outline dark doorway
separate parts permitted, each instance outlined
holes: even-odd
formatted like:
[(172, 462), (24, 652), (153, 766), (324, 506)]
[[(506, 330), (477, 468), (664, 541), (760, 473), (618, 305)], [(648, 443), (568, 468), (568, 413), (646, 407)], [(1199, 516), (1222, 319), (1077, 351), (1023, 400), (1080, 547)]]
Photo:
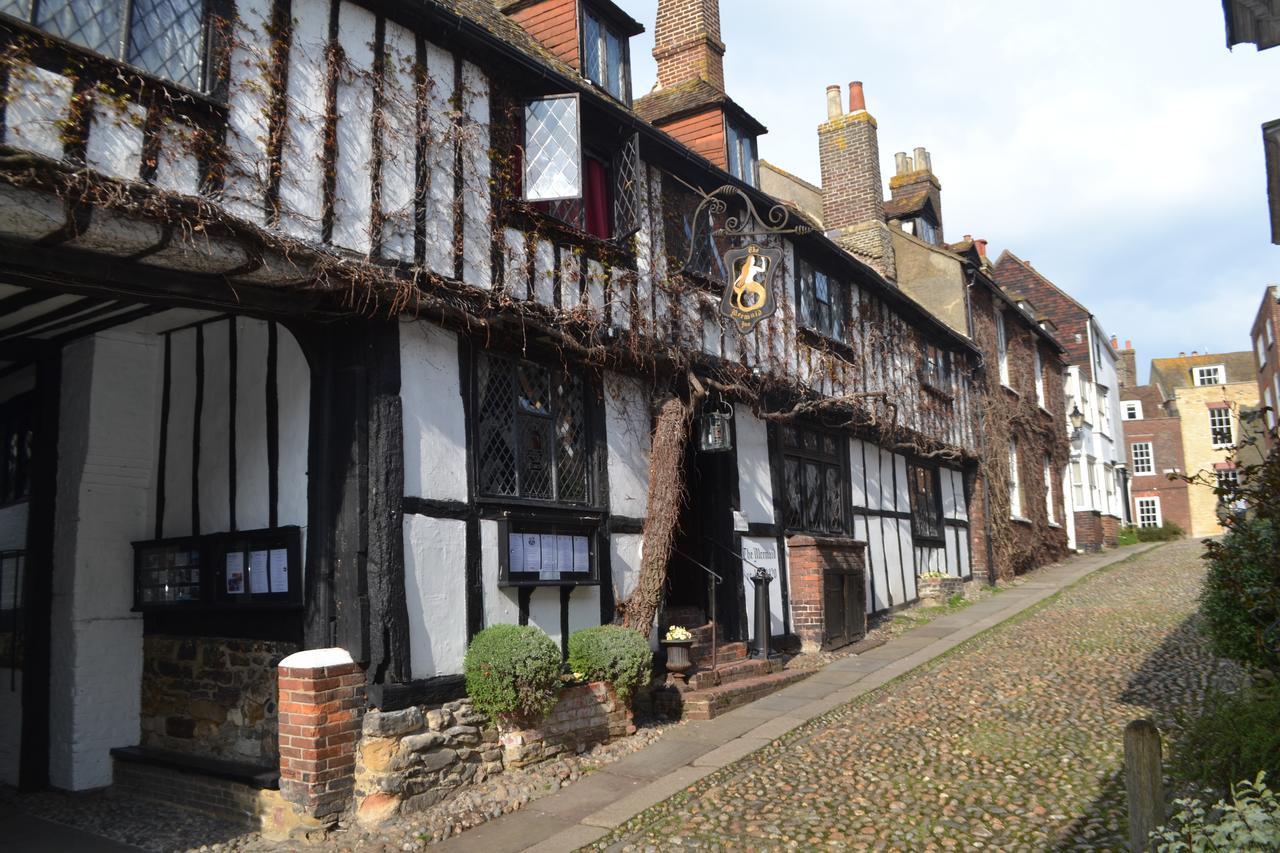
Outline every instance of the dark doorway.
[[(732, 487), (737, 476), (735, 453), (700, 453), (695, 440), (690, 442), (685, 461), (686, 501), (682, 509), (667, 578), (667, 610), (684, 614), (697, 610), (710, 619), (713, 615), (726, 641), (747, 640), (745, 600), (743, 591), (741, 561), (736, 557), (733, 517)], [(710, 569), (723, 580), (718, 582), (704, 569)]]

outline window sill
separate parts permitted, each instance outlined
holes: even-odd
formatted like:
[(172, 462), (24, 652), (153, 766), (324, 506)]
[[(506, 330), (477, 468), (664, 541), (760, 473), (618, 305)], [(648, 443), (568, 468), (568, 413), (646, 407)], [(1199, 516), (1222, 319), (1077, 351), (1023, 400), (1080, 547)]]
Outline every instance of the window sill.
[(943, 400), (948, 403), (954, 402), (954, 394), (950, 391), (922, 379), (921, 383), (923, 390)]
[(535, 208), (532, 204), (521, 199), (514, 199), (509, 202), (512, 211), (530, 220), (536, 230), (544, 233), (554, 239), (558, 238), (574, 242), (588, 249), (593, 249), (598, 257), (610, 260), (625, 259), (630, 270), (636, 268), (635, 253), (626, 245), (627, 241), (618, 242), (614, 239), (605, 239), (581, 230), (572, 224)]
[(1052, 419), (1055, 419), (1055, 417), (1051, 411), (1046, 408), (1043, 404), (1039, 404), (1039, 408), (1040, 412), (1048, 416)]
[(1017, 398), (1021, 398), (1022, 395), (1011, 386), (1002, 382), (1000, 387)]
[(1054, 521), (1048, 521), (1047, 524), (1050, 527), (1056, 529), (1062, 529), (1062, 524)]
[(856, 363), (857, 359), (856, 353), (852, 346), (844, 342), (829, 337), (824, 334), (805, 327), (797, 327), (797, 339), (812, 347), (828, 351), (851, 363)]
[(1010, 518), (1011, 521), (1029, 526), (1033, 526), (1033, 521), (1030, 519), (1022, 516), (1016, 515), (1011, 515)]

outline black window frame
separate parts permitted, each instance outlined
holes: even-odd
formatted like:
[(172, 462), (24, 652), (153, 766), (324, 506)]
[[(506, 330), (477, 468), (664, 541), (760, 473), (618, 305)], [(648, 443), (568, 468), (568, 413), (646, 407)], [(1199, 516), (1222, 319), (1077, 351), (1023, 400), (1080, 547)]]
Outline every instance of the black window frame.
[[(633, 101), (631, 56), (630, 51), (630, 38), (622, 34), (618, 27), (605, 16), (585, 3), (580, 5), (579, 32), (580, 63), (582, 76), (590, 81), (603, 93), (629, 107)], [(622, 61), (620, 66), (624, 79), (617, 94), (608, 88), (608, 82), (598, 79), (587, 66), (587, 50), (588, 18), (599, 28), (601, 44), (598, 50), (607, 76), (608, 66), (608, 37), (612, 36), (622, 46)]]
[(30, 477), (32, 456), (36, 439), (34, 429), (34, 415), (35, 393), (29, 391), (18, 395), (0, 405), (0, 507), (24, 502), (29, 499), (31, 483)]
[[(826, 339), (846, 346), (850, 345), (850, 336), (852, 324), (851, 304), (854, 290), (847, 279), (831, 275), (821, 268), (801, 257), (798, 261), (794, 297), (797, 305), (796, 322), (799, 328)], [(827, 295), (825, 300), (820, 297), (818, 285), (819, 277), (825, 280)], [(819, 322), (814, 322), (813, 310), (819, 309)], [(827, 310), (823, 312), (820, 306), (825, 306)]]
[[(782, 502), (784, 527), (788, 533), (799, 533), (820, 536), (847, 537), (852, 535), (852, 486), (849, 456), (849, 442), (846, 435), (807, 423), (788, 423), (777, 426), (776, 439), (782, 466), (781, 484), (783, 489)], [(820, 502), (817, 506), (793, 506), (791, 485), (794, 477), (812, 468), (818, 470), (822, 476), (817, 495)], [(827, 472), (835, 472), (839, 487), (839, 509), (838, 516), (829, 505), (830, 494)], [(804, 494), (805, 480), (798, 482), (801, 502), (808, 504), (808, 496)], [(814, 446), (807, 446), (806, 435), (815, 437)], [(825, 444), (834, 442), (835, 452), (831, 453)], [(805, 517), (797, 519), (797, 511)]]
[[(714, 228), (709, 210), (703, 209), (708, 221), (700, 223), (694, 220), (703, 198), (682, 184), (680, 180), (666, 173), (661, 186), (664, 236), (664, 244), (671, 272), (684, 274), (716, 294), (721, 294), (728, 275), (722, 255), (713, 234)], [(699, 244), (701, 250), (690, 253), (690, 245)]]
[[(913, 539), (935, 542), (943, 542), (945, 537), (945, 515), (942, 504), (940, 466), (910, 461), (907, 467), (907, 481)], [(922, 474), (928, 479), (927, 484), (921, 481)]]
[[(582, 511), (601, 510), (603, 501), (600, 468), (602, 461), (597, 434), (602, 401), (598, 379), (584, 371), (573, 372), (563, 366), (506, 353), (476, 349), (472, 358), (471, 375), (471, 422), (468, 426), (473, 444), (473, 469), (476, 497), (478, 503)], [(513, 491), (494, 488), (485, 468), (490, 457), (489, 440), (500, 431), (486, 424), (487, 411), (484, 375), (486, 360), (490, 366), (501, 365), (511, 371), (512, 423), (507, 434), (515, 481)], [(576, 383), (581, 395), (580, 403), (579, 446), (584, 455), (582, 478), (584, 491), (582, 499), (566, 498), (561, 479), (562, 448), (556, 437), (557, 424), (562, 414), (555, 386), (557, 377)], [(548, 464), (550, 497), (542, 497), (528, 490), (522, 479), (522, 438), (519, 429), (522, 420), (550, 423), (542, 438), (551, 438), (552, 448)], [(520, 405), (518, 385), (521, 368), (544, 371), (548, 374), (548, 411), (544, 416)]]
[[(6, 19), (19, 22), (57, 43), (128, 68), (146, 77), (204, 97), (220, 97), (225, 83), (225, 56), (227, 49), (218, 21), (228, 22), (231, 18), (232, 5), (229, 0), (200, 0), (199, 67), (194, 71), (195, 84), (178, 80), (144, 64), (140, 55), (134, 53), (132, 36), (138, 19), (154, 12), (154, 6), (162, 0), (100, 0), (118, 6), (119, 21), (117, 37), (111, 40), (112, 52), (107, 52), (40, 26), (41, 12), (50, 0), (29, 0), (24, 15), (15, 14), (17, 9), (0, 12), (0, 22)], [(144, 2), (152, 3), (148, 9), (141, 8)]]
[[(724, 119), (724, 129), (726, 153), (726, 170), (734, 177), (753, 187), (759, 187), (759, 160), (756, 136), (745, 131), (742, 125), (725, 114)], [(751, 167), (749, 173), (744, 167), (743, 153), (750, 153)], [(736, 158), (738, 166), (734, 167), (735, 157), (732, 143), (735, 137), (737, 142)]]
[(955, 353), (934, 343), (927, 343), (922, 347), (921, 380), (925, 387), (949, 396), (953, 393), (955, 376)]

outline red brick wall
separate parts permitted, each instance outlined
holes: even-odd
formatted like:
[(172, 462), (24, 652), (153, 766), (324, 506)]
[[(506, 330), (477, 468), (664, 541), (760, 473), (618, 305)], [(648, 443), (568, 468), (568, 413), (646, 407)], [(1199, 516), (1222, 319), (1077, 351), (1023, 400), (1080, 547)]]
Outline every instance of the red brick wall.
[(720, 37), (720, 16), (718, 0), (659, 0), (655, 29), (655, 42), (653, 53), (658, 65), (657, 74), (660, 85), (668, 88), (695, 78), (704, 79), (721, 91), (725, 90), (723, 63), (724, 45)]
[(787, 539), (787, 561), (789, 576), (789, 592), (792, 614), (793, 629), (799, 637), (804, 648), (822, 647), (824, 635), (824, 574), (828, 569), (865, 572), (865, 543), (850, 539), (816, 537), (805, 535), (794, 535)]
[(1116, 547), (1118, 543), (1119, 519), (1110, 515), (1103, 515), (1101, 521), (1103, 543), (1105, 547)]
[[(1137, 523), (1137, 497), (1159, 497), (1162, 516), (1166, 521), (1173, 521), (1186, 530), (1190, 530), (1190, 508), (1187, 482), (1180, 480), (1169, 480), (1164, 471), (1172, 469), (1185, 473), (1180, 417), (1160, 417), (1162, 409), (1157, 406), (1149, 406), (1148, 401), (1153, 395), (1147, 393), (1151, 386), (1139, 386), (1126, 395), (1126, 399), (1140, 399), (1143, 404), (1143, 419), (1124, 421), (1124, 450), (1130, 473), (1131, 518)], [(1132, 446), (1141, 442), (1151, 442), (1154, 467), (1154, 473), (1147, 475), (1134, 474)]]
[(312, 653), (303, 652), (285, 659), (278, 668), (280, 768), (280, 790), (283, 797), (313, 817), (323, 818), (336, 816), (346, 808), (353, 790), (356, 746), (365, 705), (364, 692), (365, 676), (358, 664), (350, 662), (319, 666), (305, 666), (304, 656)]
[[(1261, 406), (1266, 404), (1265, 392), (1269, 388), (1272, 395), (1276, 395), (1276, 377), (1280, 372), (1280, 301), (1276, 301), (1280, 290), (1273, 284), (1267, 288), (1251, 329), (1250, 348), (1256, 351), (1255, 341), (1260, 338), (1266, 345), (1266, 323), (1271, 323), (1273, 343), (1267, 351), (1266, 363), (1258, 373), (1259, 400)], [(1266, 439), (1268, 448), (1273, 445), (1274, 439), (1269, 432)], [(1274, 408), (1280, 408), (1280, 400), (1274, 400)]]
[(553, 54), (576, 69), (581, 70), (577, 6), (576, 0), (545, 0), (512, 12), (511, 17)]
[(1079, 511), (1074, 513), (1075, 527), (1077, 548), (1084, 551), (1091, 552), (1101, 551), (1104, 544), (1104, 534), (1101, 514), (1096, 511)]

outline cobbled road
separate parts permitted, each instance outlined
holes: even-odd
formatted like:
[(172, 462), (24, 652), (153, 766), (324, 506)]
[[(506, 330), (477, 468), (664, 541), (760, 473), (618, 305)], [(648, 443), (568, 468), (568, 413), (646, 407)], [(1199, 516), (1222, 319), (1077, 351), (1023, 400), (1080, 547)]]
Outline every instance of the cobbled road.
[(1241, 676), (1234, 667), (1213, 657), (1196, 628), (1194, 614), (1204, 572), (1198, 540), (1168, 544), (1100, 572), (1035, 609), (979, 637), (932, 664), (811, 722), (624, 824), (595, 847), (618, 851), (698, 849), (1013, 850), (1123, 850), (1127, 834), (1122, 777), (1122, 730), (1133, 718), (1150, 717), (1176, 739), (1175, 712), (1196, 707), (1210, 686), (1233, 687)]

